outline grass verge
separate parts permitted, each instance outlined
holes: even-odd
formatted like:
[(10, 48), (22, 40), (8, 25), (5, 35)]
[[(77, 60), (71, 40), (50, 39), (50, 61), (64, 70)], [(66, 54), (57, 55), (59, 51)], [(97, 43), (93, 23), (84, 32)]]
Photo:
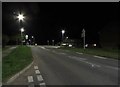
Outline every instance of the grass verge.
[(99, 48), (86, 48), (85, 50), (82, 48), (73, 48), (63, 47), (59, 48), (61, 49), (68, 50), (76, 52), (79, 52), (87, 54), (95, 55), (105, 57), (117, 59), (119, 59), (118, 54), (120, 51), (118, 50), (111, 50)]
[(3, 58), (2, 63), (2, 79), (4, 83), (7, 79), (8, 79), (13, 75), (17, 73), (23, 69), (32, 62), (33, 58), (32, 60), (32, 55), (30, 47), (24, 46), (19, 46), (15, 49), (9, 54), (5, 57)]

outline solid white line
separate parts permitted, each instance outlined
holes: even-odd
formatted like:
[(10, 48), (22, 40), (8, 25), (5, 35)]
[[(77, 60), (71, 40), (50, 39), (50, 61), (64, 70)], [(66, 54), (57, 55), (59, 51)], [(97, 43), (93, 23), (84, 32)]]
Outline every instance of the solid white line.
[(38, 66), (34, 66), (34, 69), (38, 69)]
[(43, 79), (41, 75), (37, 75), (38, 82), (39, 81), (43, 81)]
[(116, 69), (114, 70), (119, 70), (119, 68), (118, 67), (108, 66), (104, 66), (107, 68)]
[(75, 52), (78, 54), (82, 54), (84, 53)]
[(28, 76), (28, 82), (33, 82), (33, 76)]
[(107, 58), (99, 56), (94, 56), (94, 57), (102, 59), (107, 59)]
[(40, 74), (40, 71), (39, 70), (35, 70), (36, 75), (37, 74)]

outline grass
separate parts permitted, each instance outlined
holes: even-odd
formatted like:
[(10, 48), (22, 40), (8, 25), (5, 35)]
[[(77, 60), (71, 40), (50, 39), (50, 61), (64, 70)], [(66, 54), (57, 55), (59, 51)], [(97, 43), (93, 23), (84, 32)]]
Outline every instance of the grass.
[(4, 51), (10, 48), (9, 46), (5, 46), (7, 47), (3, 47), (2, 50), (3, 51)]
[(68, 50), (76, 52), (79, 52), (87, 54), (95, 55), (105, 57), (117, 59), (119, 59), (118, 54), (120, 51), (115, 49), (115, 50), (108, 49), (96, 48), (86, 48), (85, 50), (82, 48), (72, 48), (64, 47), (59, 48), (61, 49)]
[(13, 75), (22, 70), (23, 69), (32, 62), (32, 55), (30, 47), (24, 46), (18, 46), (17, 48), (13, 50), (10, 54), (7, 55), (9, 56), (4, 57), (2, 61), (2, 79), (4, 83), (7, 79), (8, 79)]

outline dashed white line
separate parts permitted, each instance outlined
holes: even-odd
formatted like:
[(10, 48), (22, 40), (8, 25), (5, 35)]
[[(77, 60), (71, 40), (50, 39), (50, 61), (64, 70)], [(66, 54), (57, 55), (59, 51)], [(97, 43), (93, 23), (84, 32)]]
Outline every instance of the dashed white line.
[(38, 66), (34, 66), (34, 69), (38, 69)]
[(40, 74), (40, 71), (39, 70), (35, 70), (36, 75), (37, 74)]
[(94, 57), (102, 59), (107, 59), (107, 58), (99, 56), (97, 56), (95, 55)]
[(74, 59), (80, 61), (82, 61), (87, 60), (87, 59), (74, 56), (68, 56), (69, 58)]
[(42, 85), (46, 85), (44, 82), (39, 84), (41, 86)]
[(89, 64), (93, 67), (97, 66), (95, 67), (101, 67), (101, 66), (87, 61), (83, 61), (88, 64)]
[(41, 75), (37, 75), (37, 80), (39, 81), (43, 81), (43, 79)]
[(28, 82), (33, 82), (33, 76), (28, 76)]

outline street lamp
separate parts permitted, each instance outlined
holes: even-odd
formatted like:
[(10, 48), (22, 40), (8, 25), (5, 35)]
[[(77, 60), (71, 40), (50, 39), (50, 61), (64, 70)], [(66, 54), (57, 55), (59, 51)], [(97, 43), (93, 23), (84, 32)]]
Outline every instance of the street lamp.
[(52, 40), (53, 45), (54, 47), (54, 40)]
[(32, 37), (32, 45), (34, 45), (35, 41), (35, 37), (33, 35)]
[(65, 30), (62, 30), (62, 40), (63, 42)]
[(18, 17), (19, 21), (23, 21), (25, 17), (24, 16), (23, 14), (18, 14), (17, 19)]
[(22, 33), (24, 32), (24, 28), (22, 28), (20, 29), (21, 33), (21, 43), (23, 46), (23, 34)]

